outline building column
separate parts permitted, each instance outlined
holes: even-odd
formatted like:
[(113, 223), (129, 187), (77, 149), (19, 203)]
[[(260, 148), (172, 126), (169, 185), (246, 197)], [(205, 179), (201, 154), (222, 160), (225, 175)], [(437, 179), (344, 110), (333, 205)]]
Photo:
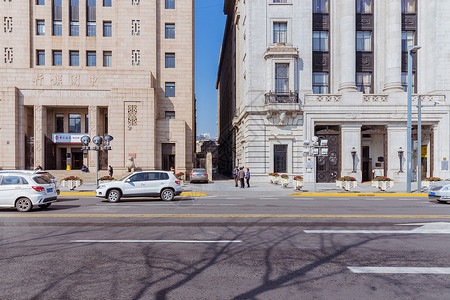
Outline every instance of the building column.
[(384, 91), (389, 92), (402, 92), (403, 90), (401, 82), (402, 44), (401, 46), (402, 38), (401, 39), (402, 27), (401, 0), (391, 0), (386, 2), (385, 9), (385, 38), (386, 44), (385, 53), (383, 53), (383, 58), (385, 61), (385, 82)]
[(45, 168), (45, 134), (47, 130), (46, 122), (47, 118), (47, 111), (45, 107), (41, 105), (35, 105), (34, 108), (34, 167), (40, 166)]
[[(341, 127), (341, 176), (351, 176), (356, 178), (359, 183), (362, 179), (362, 172), (361, 168), (362, 164), (361, 130), (362, 124), (342, 124)], [(353, 162), (352, 149), (356, 149), (355, 162)], [(353, 169), (353, 163), (355, 163), (356, 173), (352, 173)]]
[(355, 82), (356, 58), (356, 9), (354, 0), (344, 0), (339, 4), (338, 11), (338, 18), (340, 22), (340, 37), (339, 41), (340, 51), (340, 78), (339, 91), (341, 92), (356, 91), (356, 86)]
[[(93, 137), (99, 135), (99, 128), (98, 124), (99, 114), (99, 110), (98, 106), (89, 106), (88, 110), (89, 120), (88, 136), (90, 137), (92, 142)], [(96, 164), (96, 159), (95, 155), (97, 155), (98, 151), (89, 151), (89, 158), (88, 167), (91, 169), (95, 168)], [(91, 148), (93, 144), (91, 143)]]
[[(387, 135), (388, 133), (387, 142), (387, 151), (388, 173), (384, 175), (390, 178), (397, 182), (406, 182), (406, 176), (407, 172), (406, 168), (407, 154), (407, 129), (406, 124), (391, 124), (387, 126)], [(400, 146), (403, 151), (402, 166), (403, 172), (400, 172), (400, 160), (398, 151), (400, 150)]]

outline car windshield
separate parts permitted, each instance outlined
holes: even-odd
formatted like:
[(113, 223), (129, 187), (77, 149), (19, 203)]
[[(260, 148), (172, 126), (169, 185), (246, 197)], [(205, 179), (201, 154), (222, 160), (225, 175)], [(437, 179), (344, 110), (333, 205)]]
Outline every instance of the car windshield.
[(50, 179), (44, 175), (40, 175), (42, 176), (34, 176), (33, 179), (37, 184), (50, 184), (52, 183)]
[(193, 173), (204, 173), (205, 171), (205, 169), (193, 169)]
[(122, 181), (123, 181), (131, 175), (129, 174), (127, 175), (126, 175), (119, 180)]

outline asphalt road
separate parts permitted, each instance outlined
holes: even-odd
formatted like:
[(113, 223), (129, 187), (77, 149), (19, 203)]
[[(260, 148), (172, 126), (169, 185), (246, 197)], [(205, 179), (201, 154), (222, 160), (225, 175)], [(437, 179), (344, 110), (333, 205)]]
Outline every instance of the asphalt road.
[(295, 197), (277, 193), (258, 193), (249, 189), (245, 191), (232, 190), (211, 192), (201, 197), (186, 196), (169, 203), (154, 199), (134, 199), (112, 204), (90, 196), (63, 196), (50, 209), (21, 213), (5, 209), (0, 210), (0, 258), (1, 262), (0, 299), (450, 299), (450, 205), (433, 203), (422, 197)]

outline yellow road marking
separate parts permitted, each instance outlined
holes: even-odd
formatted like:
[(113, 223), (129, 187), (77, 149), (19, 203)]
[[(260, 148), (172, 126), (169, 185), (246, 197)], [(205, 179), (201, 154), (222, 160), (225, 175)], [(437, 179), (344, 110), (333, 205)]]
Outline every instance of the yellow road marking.
[[(61, 192), (60, 195), (89, 195), (94, 196), (97, 194), (94, 192)], [(179, 195), (184, 196), (205, 196), (208, 194), (204, 193), (182, 193)]]
[(54, 214), (50, 213), (46, 214), (38, 213), (21, 213), (13, 214), (7, 213), (5, 214), (0, 214), (0, 217), (9, 218), (370, 218), (381, 219), (385, 218), (390, 219), (390, 218), (409, 219), (427, 219), (431, 218), (436, 219), (450, 219), (450, 215), (318, 215), (310, 214), (312, 215), (302, 214), (262, 214), (88, 214), (90, 213), (82, 214)]
[(292, 196), (334, 196), (332, 197), (338, 196), (336, 197), (343, 196), (377, 196), (396, 197), (394, 196), (401, 197), (424, 197), (428, 196), (428, 194), (422, 193), (416, 193), (418, 194), (410, 193), (296, 193), (289, 195)]

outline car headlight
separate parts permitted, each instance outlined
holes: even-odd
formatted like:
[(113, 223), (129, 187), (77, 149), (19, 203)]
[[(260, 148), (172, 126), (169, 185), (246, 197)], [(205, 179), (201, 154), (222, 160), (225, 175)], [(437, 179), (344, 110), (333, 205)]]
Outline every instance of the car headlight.
[(98, 189), (102, 189), (106, 187), (106, 185), (100, 185), (96, 188)]

